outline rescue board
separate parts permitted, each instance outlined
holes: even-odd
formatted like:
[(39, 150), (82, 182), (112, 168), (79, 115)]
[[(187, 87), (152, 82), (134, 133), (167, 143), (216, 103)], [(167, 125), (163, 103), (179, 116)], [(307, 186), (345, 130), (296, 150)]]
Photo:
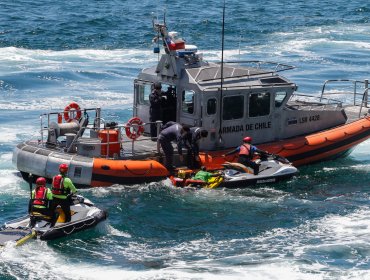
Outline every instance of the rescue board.
[(36, 237), (36, 233), (34, 230), (30, 229), (14, 229), (7, 228), (0, 230), (0, 246), (4, 246), (8, 243), (10, 242), (14, 242), (16, 246), (22, 245), (23, 244), (29, 240)]

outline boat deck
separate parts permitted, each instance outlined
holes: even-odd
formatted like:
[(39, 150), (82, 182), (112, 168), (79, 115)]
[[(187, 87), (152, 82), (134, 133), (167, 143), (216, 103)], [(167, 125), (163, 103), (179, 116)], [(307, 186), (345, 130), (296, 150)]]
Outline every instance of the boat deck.
[[(359, 119), (360, 115), (360, 106), (349, 106), (349, 105), (344, 107), (346, 114), (348, 118), (346, 123), (350, 123)], [(368, 114), (370, 109), (365, 107), (363, 107), (361, 111), (361, 117), (362, 117)]]
[[(141, 136), (140, 139), (134, 142), (134, 149), (132, 143), (132, 142), (127, 141), (121, 144), (122, 150), (121, 154), (119, 158), (122, 159), (131, 159), (138, 160), (153, 159), (163, 164), (165, 158), (162, 148), (159, 153), (157, 146), (157, 142), (151, 140), (151, 137)], [(184, 167), (184, 163), (188, 162), (190, 160), (187, 156), (187, 148), (183, 147), (184, 162), (180, 161), (179, 155), (177, 150), (177, 146), (175, 143), (171, 143), (174, 149), (173, 164), (179, 167)]]
[[(312, 110), (320, 110), (325, 111), (340, 110), (344, 109), (347, 116), (347, 119), (346, 123), (350, 123), (359, 119), (369, 114), (370, 110), (368, 107), (362, 107), (358, 105), (350, 105), (348, 104), (339, 106), (338, 104), (325, 104), (308, 100), (291, 100), (287, 105), (288, 108), (294, 110), (303, 110), (307, 111)], [(361, 115), (360, 113), (361, 110)]]
[(133, 142), (129, 141), (125, 141), (121, 144), (123, 152), (121, 152), (121, 157), (126, 158), (128, 157), (132, 159), (144, 159), (148, 157), (149, 154), (152, 157), (157, 157), (162, 155), (158, 152), (157, 146), (157, 142), (156, 141), (152, 141), (150, 137), (142, 136), (141, 138), (136, 141)]
[[(123, 151), (120, 156), (121, 158), (140, 159), (144, 159), (149, 156), (153, 158), (159, 158), (163, 157), (163, 151), (159, 152), (156, 141), (152, 141), (150, 137), (143, 136), (133, 143), (130, 141), (126, 141), (122, 143)], [(352, 106), (348, 105), (344, 108), (346, 114), (348, 118), (346, 123), (350, 123), (359, 119), (360, 107), (358, 106)], [(368, 113), (369, 108), (362, 108), (361, 117)], [(173, 144), (175, 154), (177, 154), (176, 144)], [(186, 155), (186, 148), (184, 148), (183, 154)]]

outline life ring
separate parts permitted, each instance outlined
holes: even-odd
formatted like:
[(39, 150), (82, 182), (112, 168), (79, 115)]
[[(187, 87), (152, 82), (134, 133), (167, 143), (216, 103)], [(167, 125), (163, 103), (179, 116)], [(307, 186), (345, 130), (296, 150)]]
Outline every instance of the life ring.
[(144, 128), (143, 123), (141, 119), (137, 117), (134, 117), (130, 119), (127, 124), (125, 130), (127, 137), (133, 140), (135, 140), (141, 136), (144, 131)]
[(80, 107), (77, 103), (73, 102), (67, 106), (65, 107), (64, 112), (64, 118), (66, 122), (70, 122), (73, 120), (79, 120), (81, 117), (81, 111)]

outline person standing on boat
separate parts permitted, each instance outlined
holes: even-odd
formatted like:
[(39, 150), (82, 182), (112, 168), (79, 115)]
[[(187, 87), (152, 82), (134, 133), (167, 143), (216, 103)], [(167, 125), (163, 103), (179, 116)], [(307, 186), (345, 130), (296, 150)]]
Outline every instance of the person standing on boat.
[(159, 120), (161, 120), (161, 115), (162, 105), (163, 99), (162, 86), (160, 82), (156, 82), (155, 84), (154, 82), (154, 88), (149, 96), (150, 108), (150, 123), (151, 121), (150, 130), (152, 140), (156, 140), (152, 138), (158, 137), (157, 136), (157, 126), (155, 122)]
[(167, 90), (161, 94), (166, 98), (162, 100), (162, 108), (163, 124), (166, 124), (167, 122), (176, 120), (176, 109), (177, 105), (176, 94), (176, 90), (174, 86), (170, 85), (169, 86)]
[(53, 197), (52, 193), (50, 189), (46, 187), (46, 179), (43, 177), (39, 177), (36, 181), (36, 188), (32, 191), (31, 196), (29, 203), (29, 211), (28, 211), (30, 215), (31, 227), (35, 225), (37, 214), (43, 215), (48, 220), (54, 223), (54, 215), (52, 209), (52, 203)]
[(70, 178), (67, 177), (68, 169), (68, 164), (60, 164), (59, 168), (60, 174), (54, 176), (52, 184), (53, 204), (53, 209), (54, 211), (59, 204), (65, 214), (65, 222), (70, 222), (71, 218), (70, 208), (71, 202), (71, 196), (77, 192), (77, 190)]
[(239, 153), (239, 155), (238, 162), (246, 166), (251, 167), (254, 171), (254, 175), (258, 175), (259, 169), (259, 165), (253, 161), (253, 158), (255, 154), (264, 154), (268, 153), (261, 150), (251, 144), (252, 140), (252, 138), (248, 136), (243, 139), (243, 144), (235, 149), (222, 156), (225, 157), (232, 154)]
[(175, 168), (173, 165), (173, 156), (174, 150), (172, 145), (172, 141), (176, 143), (180, 159), (180, 161), (183, 161), (182, 148), (182, 140), (186, 134), (190, 132), (190, 128), (187, 126), (182, 126), (177, 123), (173, 123), (172, 125), (165, 128), (161, 131), (158, 137), (158, 142), (162, 148), (166, 159), (165, 166), (171, 173)]
[(186, 134), (184, 140), (183, 138), (183, 143), (188, 149), (189, 168), (198, 168), (201, 166), (200, 161), (199, 152), (199, 148), (201, 139), (206, 138), (208, 135), (208, 131), (199, 127), (190, 127), (190, 132)]

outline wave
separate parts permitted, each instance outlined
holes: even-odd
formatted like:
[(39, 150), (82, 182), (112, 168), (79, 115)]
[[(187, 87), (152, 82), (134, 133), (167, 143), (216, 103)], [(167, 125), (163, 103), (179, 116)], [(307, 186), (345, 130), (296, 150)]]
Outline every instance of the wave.
[[(367, 217), (370, 213), (369, 206), (345, 215), (331, 214), (319, 219), (310, 220), (294, 228), (276, 228), (254, 237), (226, 240), (217, 240), (210, 235), (204, 238), (171, 244), (172, 240), (157, 242), (138, 242), (124, 232), (113, 229), (109, 233), (117, 238), (130, 238), (129, 243), (116, 244), (105, 237), (97, 237), (84, 241), (70, 241), (48, 245), (45, 241), (33, 241), (16, 249), (11, 246), (6, 247), (1, 253), (0, 265), (3, 269), (3, 273), (19, 278), (25, 277), (25, 272), (28, 278), (57, 278), (62, 274), (64, 279), (99, 279), (103, 276), (122, 279), (147, 279), (160, 278), (183, 279), (241, 279), (249, 276), (255, 279), (272, 279), (278, 275), (282, 279), (326, 279), (330, 278), (351, 279), (367, 279), (370, 275), (367, 257), (370, 250), (368, 230), (370, 223)], [(69, 253), (76, 252), (83, 247), (78, 263), (73, 262), (74, 257)], [(338, 267), (348, 267), (347, 272), (338, 273)], [(59, 252), (61, 244), (64, 244), (64, 255)], [(105, 244), (102, 249), (98, 244), (98, 239)], [(29, 262), (30, 258), (37, 259), (37, 263)], [(95, 263), (96, 257), (101, 263)], [(137, 267), (134, 271), (128, 267)], [(102, 264), (105, 268), (102, 275)]]

